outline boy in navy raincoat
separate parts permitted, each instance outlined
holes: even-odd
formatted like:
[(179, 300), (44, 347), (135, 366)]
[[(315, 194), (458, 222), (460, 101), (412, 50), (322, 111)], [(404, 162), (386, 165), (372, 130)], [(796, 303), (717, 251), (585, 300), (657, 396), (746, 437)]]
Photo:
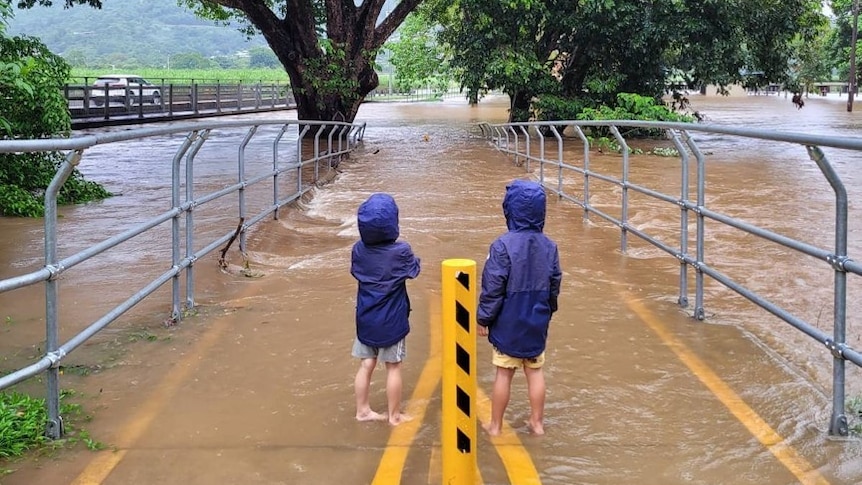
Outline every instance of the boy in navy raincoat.
[(543, 188), (535, 182), (516, 180), (507, 186), (503, 202), (503, 210), (509, 231), (498, 238), (490, 245), (489, 254), (483, 270), (477, 317), (479, 336), (488, 336), (493, 348), (493, 363), (496, 367), (496, 376), (492, 393), (492, 418), (486, 429), (493, 437), (501, 433), (504, 414), (510, 398), (511, 381), (517, 368), (523, 368), (526, 377), (531, 411), (528, 424), (534, 434), (544, 434), (543, 415), (546, 388), (542, 369), (550, 319), (556, 310), (562, 276), (557, 245), (543, 233), (546, 210), (546, 196)]
[[(410, 330), (408, 318), (411, 309), (405, 281), (416, 277), (420, 274), (420, 260), (413, 253), (409, 243), (397, 241), (399, 234), (398, 207), (389, 194), (377, 193), (370, 196), (358, 209), (358, 227), (361, 238), (352, 248), (351, 273), (358, 282), (355, 323), (357, 335), (351, 355), (362, 360), (355, 379), (356, 419), (360, 421), (388, 420), (390, 424), (396, 425), (408, 419), (400, 410), (402, 385), (401, 363), (405, 355), (405, 338)], [(388, 408), (388, 417), (372, 410), (369, 401), (369, 392), (371, 377), (378, 359), (385, 363), (387, 372), (386, 389)]]

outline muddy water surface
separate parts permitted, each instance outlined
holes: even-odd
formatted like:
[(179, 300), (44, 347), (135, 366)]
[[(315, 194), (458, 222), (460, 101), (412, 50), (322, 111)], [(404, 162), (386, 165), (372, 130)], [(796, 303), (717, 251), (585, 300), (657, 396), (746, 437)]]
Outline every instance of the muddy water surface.
[[(65, 378), (96, 416), (86, 429), (103, 441), (128, 453), (101, 483), (370, 483), (389, 435), (388, 426), (353, 422), (352, 380), (356, 365), (349, 357), (355, 284), (348, 273), (350, 247), (356, 239), (355, 208), (373, 191), (391, 192), (400, 205), (401, 233), (423, 260), (423, 274), (409, 286), (415, 309), (405, 368), (405, 401), (409, 399), (432, 348), (442, 259), (457, 257), (483, 261), (489, 242), (506, 228), (499, 205), (506, 183), (516, 177), (535, 178), (482, 141), (471, 123), (505, 120), (505, 102), (490, 99), (473, 109), (455, 100), (433, 105), (364, 104), (358, 119), (369, 122), (363, 147), (341, 166), (337, 177), (280, 218), (253, 230), (247, 247), (255, 279), (238, 276), (239, 256), (231, 253), (232, 272), (219, 272), (212, 257), (198, 264), (198, 298), (203, 314), (169, 330), (162, 327), (170, 297), (163, 291), (111, 327), (106, 337), (69, 358), (92, 374)], [(523, 379), (518, 376), (507, 416), (546, 484), (595, 483), (753, 483), (788, 484), (802, 481), (741, 424), (644, 321), (660, 321), (801, 455), (806, 466), (832, 484), (862, 482), (862, 456), (858, 442), (827, 439), (831, 358), (820, 348), (729, 292), (710, 284), (706, 302), (708, 324), (697, 324), (676, 304), (678, 264), (652, 247), (633, 241), (626, 256), (619, 252), (618, 231), (598, 222), (584, 223), (578, 207), (551, 198), (546, 232), (560, 244), (564, 278), (560, 313), (555, 316), (548, 351), (547, 437), (531, 437), (522, 423), (528, 413)], [(701, 148), (710, 153), (708, 205), (762, 226), (829, 247), (831, 223), (828, 187), (803, 151), (716, 137), (701, 137)], [(141, 146), (125, 146), (86, 158), (82, 171), (123, 195), (98, 204), (64, 210), (61, 257), (101, 239), (102, 235), (167, 207), (166, 170), (178, 140), (165, 138)], [(825, 327), (830, 320), (829, 272), (745, 237), (711, 227), (706, 253), (719, 268)], [(159, 232), (63, 278), (65, 336), (128, 295), (127, 286), (171, 251)], [(781, 97), (695, 98), (696, 107), (716, 123), (829, 134), (854, 134), (857, 122), (840, 101), (810, 100), (801, 112)], [(34, 358), (40, 345), (43, 301), (40, 288), (0, 295), (2, 314), (11, 316), (0, 341), (5, 369)], [(17, 275), (40, 265), (40, 223), (3, 218), (0, 222), (1, 276)], [(407, 457), (401, 483), (439, 482), (439, 387)], [(94, 458), (86, 452), (23, 464), (2, 483), (72, 483)], [(851, 192), (851, 254), (862, 254), (858, 158), (836, 153), (833, 160)], [(633, 158), (632, 177), (642, 185), (678, 190), (677, 163), (658, 157)], [(632, 221), (672, 241), (679, 210), (644, 210), (633, 204)], [(231, 176), (232, 164), (219, 162), (219, 148), (234, 150), (239, 133), (215, 140), (200, 171), (220, 184)], [(490, 441), (480, 435), (480, 468), (484, 483), (510, 483)], [(855, 283), (848, 311), (851, 343), (859, 349), (859, 283)], [(480, 387), (489, 392), (493, 378), (487, 345), (479, 344)], [(140, 433), (126, 432), (137, 413), (158, 409)], [(210, 228), (203, 212), (204, 231), (214, 235), (230, 229), (214, 209)], [(377, 370), (373, 405), (383, 406), (382, 371)], [(594, 202), (612, 207), (613, 194), (597, 188)], [(849, 371), (849, 387), (862, 392), (858, 370)], [(619, 160), (608, 157), (596, 160), (611, 172)]]

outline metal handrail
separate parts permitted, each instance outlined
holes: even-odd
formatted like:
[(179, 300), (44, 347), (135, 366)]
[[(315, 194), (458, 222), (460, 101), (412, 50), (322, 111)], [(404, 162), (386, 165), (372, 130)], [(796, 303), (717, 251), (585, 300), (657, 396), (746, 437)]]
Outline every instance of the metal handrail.
[[(0, 377), (0, 390), (46, 372), (48, 421), (46, 433), (50, 438), (60, 438), (64, 432), (62, 418), (59, 413), (59, 364), (65, 357), (129, 310), (168, 282), (172, 283), (172, 320), (182, 320), (183, 310), (180, 304), (180, 277), (185, 275), (185, 309), (194, 308), (194, 266), (196, 261), (233, 239), (240, 231), (239, 250), (245, 255), (245, 234), (250, 227), (271, 215), (277, 217), (278, 209), (296, 200), (313, 188), (321, 175), (328, 175), (333, 168), (333, 159), (346, 155), (363, 140), (365, 124), (290, 120), (236, 121), (190, 123), (58, 139), (0, 141), (0, 153), (49, 152), (66, 152), (66, 156), (45, 193), (45, 265), (29, 273), (0, 280), (0, 293), (44, 282), (46, 289), (46, 352), (37, 362)], [(61, 260), (57, 259), (58, 227), (57, 201), (59, 190), (91, 147), (174, 134), (185, 135), (171, 162), (171, 208), (139, 224)], [(172, 253), (170, 267), (128, 298), (61, 345), (59, 341), (59, 277), (68, 270), (171, 220)], [(235, 184), (196, 197), (193, 189), (197, 178), (194, 172), (195, 157), (212, 132), (243, 129), (247, 132), (238, 146), (237, 159), (238, 176)], [(240, 228), (230, 228), (195, 252), (194, 246), (196, 231), (193, 213), (195, 208), (237, 192)], [(280, 127), (273, 150), (272, 167), (263, 173), (246, 174), (245, 149), (260, 127), (267, 125)], [(253, 184), (273, 184), (274, 197), (271, 204), (249, 218), (246, 212), (245, 190)], [(287, 171), (297, 171), (296, 190), (280, 197), (277, 190), (278, 175)], [(281, 157), (278, 151), (278, 142), (294, 125), (296, 134), (293, 142), (297, 148), (295, 157)], [(318, 133), (329, 131), (327, 139), (305, 137), (312, 125)], [(313, 165), (313, 180), (302, 180), (302, 168)], [(314, 143), (313, 156), (305, 156), (302, 149), (304, 142)], [(185, 234), (180, 235), (180, 218), (184, 216)], [(181, 254), (181, 244), (186, 246)]]
[[(688, 307), (687, 267), (695, 269), (695, 302), (693, 316), (700, 320), (706, 318), (703, 304), (705, 275), (734, 291), (822, 344), (833, 356), (833, 402), (829, 434), (845, 436), (850, 432), (844, 411), (845, 389), (845, 361), (862, 367), (862, 353), (846, 344), (846, 330), (847, 274), (862, 275), (862, 265), (847, 255), (848, 204), (845, 186), (820, 148), (825, 147), (862, 152), (862, 139), (749, 129), (706, 124), (617, 120), (612, 121), (573, 121), (527, 122), (495, 124), (480, 123), (482, 136), (491, 140), (499, 150), (512, 156), (517, 164), (524, 160), (539, 163), (538, 179), (547, 190), (582, 207), (585, 220), (592, 213), (620, 228), (621, 250), (626, 251), (628, 233), (633, 234), (677, 259), (680, 265), (679, 306)], [(833, 188), (836, 208), (834, 250), (828, 251), (706, 208), (705, 159), (690, 132), (730, 135), (768, 141), (790, 143), (803, 146)], [(706, 219), (720, 223), (825, 262), (834, 272), (834, 300), (833, 331), (830, 335), (733, 280), (708, 264), (704, 256)], [(630, 182), (629, 177), (630, 164), (628, 144), (619, 131), (619, 127), (659, 129), (665, 133), (677, 149), (681, 165), (681, 192), (678, 197)], [(629, 191), (634, 191), (659, 201), (677, 205), (680, 209), (680, 248), (675, 248), (646, 233), (628, 222)], [(607, 127), (622, 148), (622, 175), (618, 176), (599, 173), (590, 169), (590, 143), (582, 128)], [(590, 204), (590, 179), (611, 183), (621, 189), (620, 217), (614, 217)], [(571, 128), (584, 146), (583, 167), (564, 160), (562, 129)], [(583, 197), (565, 193), (562, 181), (564, 170), (583, 175)], [(688, 167), (690, 154), (697, 161), (696, 200), (691, 200), (688, 193), (689, 181)], [(695, 254), (690, 254), (688, 228), (690, 213), (696, 217), (697, 225)], [(544, 132), (557, 142), (556, 158), (546, 155)], [(557, 168), (557, 181), (553, 184), (546, 175), (545, 166)], [(530, 140), (533, 136), (539, 139), (539, 155), (530, 153)]]

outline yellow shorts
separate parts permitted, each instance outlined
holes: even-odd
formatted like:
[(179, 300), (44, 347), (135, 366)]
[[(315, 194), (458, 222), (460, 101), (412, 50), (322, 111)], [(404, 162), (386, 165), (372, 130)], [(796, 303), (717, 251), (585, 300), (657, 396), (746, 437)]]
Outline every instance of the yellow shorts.
[(538, 356), (531, 358), (520, 358), (514, 357), (504, 354), (495, 348), (493, 348), (493, 355), (492, 362), (494, 366), (510, 369), (515, 369), (523, 367), (534, 369), (542, 368), (545, 361), (545, 353), (543, 352)]

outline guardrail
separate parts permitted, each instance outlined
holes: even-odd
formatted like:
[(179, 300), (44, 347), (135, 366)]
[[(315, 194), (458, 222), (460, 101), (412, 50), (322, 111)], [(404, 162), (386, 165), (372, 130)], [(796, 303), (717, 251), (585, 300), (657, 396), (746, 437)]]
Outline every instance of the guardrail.
[[(626, 252), (628, 234), (633, 234), (677, 259), (680, 263), (678, 304), (682, 307), (688, 307), (687, 267), (693, 267), (696, 275), (694, 317), (700, 320), (704, 319), (704, 275), (708, 276), (769, 312), (823, 345), (833, 356), (833, 398), (829, 434), (845, 436), (849, 433), (845, 407), (845, 361), (862, 367), (862, 354), (848, 345), (846, 339), (847, 274), (862, 275), (862, 264), (848, 257), (848, 197), (843, 183), (820, 147), (862, 151), (862, 140), (834, 137), (814, 136), (683, 123), (620, 121), (566, 121), (495, 124), (479, 124), (484, 136), (488, 138), (502, 151), (511, 155), (529, 171), (531, 163), (538, 163), (538, 177), (547, 190), (582, 207), (585, 219), (594, 214), (621, 229), (621, 251)], [(822, 249), (709, 209), (706, 205), (706, 165), (704, 156), (690, 132), (729, 135), (805, 146), (808, 154), (830, 184), (835, 194), (835, 229), (833, 250)], [(834, 271), (834, 288), (833, 335), (829, 335), (813, 325), (737, 282), (707, 263), (704, 251), (707, 220), (711, 220), (817, 259)], [(671, 140), (679, 155), (681, 193), (672, 195), (633, 183), (629, 177), (630, 169), (629, 145), (620, 132), (620, 127), (660, 130)], [(673, 247), (629, 222), (629, 197), (631, 191), (680, 208), (679, 247)], [(590, 140), (583, 129), (608, 129), (621, 148), (622, 177), (597, 172), (591, 168)], [(616, 217), (590, 203), (593, 182), (605, 183), (618, 188), (620, 193), (620, 216)], [(579, 165), (564, 159), (565, 142), (583, 146), (583, 162)], [(696, 162), (695, 199), (690, 198), (689, 162), (692, 154)], [(689, 248), (689, 217), (696, 217), (695, 249)], [(572, 174), (583, 183), (577, 187), (582, 197), (572, 192), (572, 182), (563, 183), (566, 176)], [(562, 132), (568, 128), (577, 136), (564, 141)], [(549, 154), (546, 148), (546, 135), (557, 148)], [(552, 168), (556, 178), (546, 173), (548, 168)]]
[[(35, 363), (0, 377), (0, 390), (42, 373), (46, 373), (48, 422), (46, 434), (53, 439), (63, 435), (62, 418), (59, 413), (59, 364), (66, 356), (165, 284), (171, 282), (171, 318), (175, 321), (182, 319), (180, 276), (185, 275), (185, 309), (194, 308), (194, 268), (197, 260), (225, 244), (229, 246), (238, 237), (239, 251), (245, 255), (247, 229), (271, 215), (277, 219), (280, 208), (297, 200), (314, 187), (316, 182), (332, 171), (339, 161), (357, 146), (364, 137), (365, 124), (284, 120), (198, 123), (118, 132), (63, 139), (0, 141), (0, 153), (63, 151), (67, 155), (45, 193), (44, 241), (45, 249), (44, 266), (38, 270), (0, 281), (0, 294), (44, 282), (46, 299), (46, 346), (44, 355)], [(154, 137), (180, 135), (178, 147), (171, 161), (170, 208), (160, 214), (70, 256), (58, 259), (58, 224), (57, 197), (60, 189), (90, 147), (134, 140), (143, 142)], [(166, 262), (163, 272), (128, 298), (61, 345), (59, 341), (59, 277), (70, 269), (167, 222), (171, 228), (171, 260)], [(207, 194), (195, 194), (195, 188), (203, 185), (201, 178), (195, 176), (195, 159), (207, 140), (218, 133), (237, 133), (236, 182)], [(233, 221), (224, 233), (196, 250), (195, 210), (220, 199), (225, 203), (232, 203), (234, 196), (239, 227), (234, 228)], [(262, 127), (278, 129), (269, 135), (272, 148), (272, 165), (257, 165), (256, 171), (247, 170), (246, 148)], [(271, 203), (256, 214), (246, 214), (247, 192), (256, 187), (260, 197), (271, 197)], [(291, 144), (296, 156), (284, 155), (280, 148), (288, 131), (296, 134)]]
[(145, 118), (171, 119), (181, 116), (196, 117), (202, 114), (216, 115), (290, 108), (296, 107), (292, 91), (287, 83), (201, 83), (185, 84), (164, 82), (145, 86), (139, 85), (130, 87), (108, 88), (86, 84), (67, 84), (64, 88), (64, 95), (68, 101), (73, 123), (89, 119), (109, 121), (126, 120), (139, 121)]

